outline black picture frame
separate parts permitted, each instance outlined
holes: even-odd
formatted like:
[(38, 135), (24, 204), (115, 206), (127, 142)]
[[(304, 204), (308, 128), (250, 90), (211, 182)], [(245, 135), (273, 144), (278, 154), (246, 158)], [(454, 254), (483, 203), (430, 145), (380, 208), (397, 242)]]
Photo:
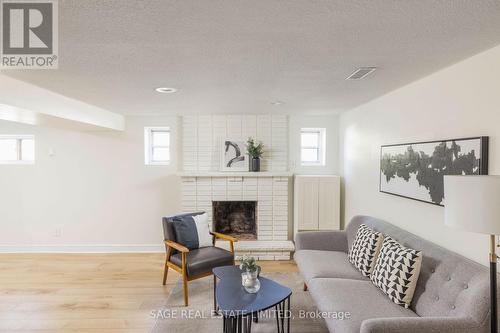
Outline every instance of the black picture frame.
[(426, 141), (403, 143), (394, 144), (382, 145), (380, 149), (379, 181), (379, 192), (417, 201), (431, 204), (439, 206), (444, 207), (444, 204), (433, 202), (435, 201), (428, 201), (398, 193), (386, 191), (382, 189), (382, 182), (383, 172), (382, 167), (384, 148), (402, 146), (412, 146), (426, 144), (432, 144), (434, 143), (439, 144), (443, 143), (452, 142), (474, 140), (479, 140), (480, 149), (479, 164), (479, 168), (478, 175), (488, 175), (489, 147), (489, 136), (479, 136), (477, 137), (471, 137), (452, 139)]

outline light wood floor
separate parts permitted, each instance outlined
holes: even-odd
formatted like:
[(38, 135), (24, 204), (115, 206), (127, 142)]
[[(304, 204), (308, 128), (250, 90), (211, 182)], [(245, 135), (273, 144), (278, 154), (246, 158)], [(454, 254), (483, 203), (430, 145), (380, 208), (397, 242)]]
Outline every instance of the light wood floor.
[[(36, 332), (40, 333), (57, 332), (121, 333), (148, 332), (154, 322), (150, 315), (151, 310), (157, 310), (167, 297), (180, 275), (170, 269), (166, 287), (161, 285), (164, 259), (164, 254), (1, 254), (0, 259), (0, 332)], [(292, 261), (259, 262), (267, 272), (290, 272), (298, 270)]]

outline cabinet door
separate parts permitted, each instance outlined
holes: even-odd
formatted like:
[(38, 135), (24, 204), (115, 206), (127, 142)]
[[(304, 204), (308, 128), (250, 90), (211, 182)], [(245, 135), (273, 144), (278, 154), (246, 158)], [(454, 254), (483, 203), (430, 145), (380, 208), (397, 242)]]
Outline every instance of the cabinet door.
[(319, 227), (320, 230), (338, 230), (340, 227), (340, 177), (326, 177), (320, 178), (318, 191), (319, 195), (319, 205), (318, 209)]
[(298, 230), (318, 230), (318, 179), (311, 177), (298, 178), (296, 186), (298, 186), (297, 192), (298, 196), (297, 200), (298, 208)]

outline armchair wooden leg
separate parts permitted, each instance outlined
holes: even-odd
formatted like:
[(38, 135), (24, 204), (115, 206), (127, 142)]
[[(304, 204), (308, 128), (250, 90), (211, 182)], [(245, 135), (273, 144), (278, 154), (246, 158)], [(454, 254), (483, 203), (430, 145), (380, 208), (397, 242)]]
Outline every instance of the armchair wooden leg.
[(186, 253), (182, 253), (182, 275), (183, 279), (184, 299), (184, 303), (187, 308), (188, 305), (188, 287), (187, 268), (187, 262)]
[(187, 277), (183, 277), (184, 281), (183, 280), (184, 288), (184, 306), (188, 306), (188, 294), (187, 281)]
[(164, 271), (163, 281), (163, 285), (167, 284), (166, 283), (168, 272), (169, 267), (167, 266), (168, 262), (170, 259), (172, 253), (172, 249), (170, 246), (166, 246), (166, 255)]
[(183, 280), (184, 298), (184, 303), (187, 308), (188, 305), (188, 282), (186, 274), (183, 274)]
[(166, 285), (166, 283), (168, 272), (169, 267), (168, 266), (166, 261), (165, 263), (164, 271), (163, 280), (163, 285)]
[(216, 292), (217, 278), (214, 274), (213, 277), (214, 288), (213, 289), (214, 293), (213, 297), (214, 305), (214, 313), (218, 312), (217, 311), (216, 296)]

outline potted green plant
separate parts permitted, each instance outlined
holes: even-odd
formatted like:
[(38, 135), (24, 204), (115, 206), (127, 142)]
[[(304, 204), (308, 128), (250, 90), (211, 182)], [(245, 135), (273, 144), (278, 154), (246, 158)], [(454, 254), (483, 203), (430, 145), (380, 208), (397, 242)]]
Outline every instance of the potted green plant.
[(258, 266), (256, 262), (255, 258), (250, 256), (244, 255), (241, 261), (240, 268), (240, 270), (248, 272), (254, 272), (258, 270)]
[(257, 172), (261, 171), (260, 170), (260, 159), (262, 156), (264, 152), (264, 146), (262, 142), (255, 143), (257, 142), (251, 137), (247, 139), (247, 152), (251, 159), (249, 165), (250, 171)]
[(245, 255), (242, 259), (240, 266), (240, 270), (245, 271), (242, 275), (242, 283), (245, 290), (249, 293), (257, 293), (260, 289), (261, 284), (258, 278), (259, 273), (258, 266), (254, 257), (249, 257)]

